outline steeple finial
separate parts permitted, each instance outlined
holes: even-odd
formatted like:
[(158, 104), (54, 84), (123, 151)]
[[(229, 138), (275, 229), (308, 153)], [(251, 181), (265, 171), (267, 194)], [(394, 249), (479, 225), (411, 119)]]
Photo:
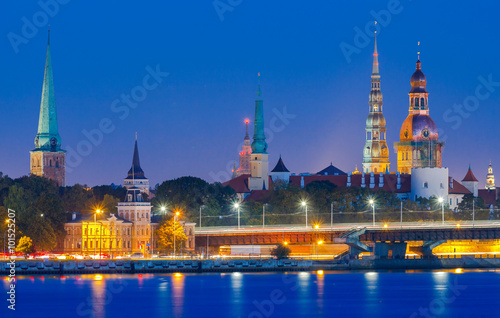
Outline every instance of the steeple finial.
[(258, 83), (257, 96), (260, 98), (262, 95), (262, 93), (260, 85), (260, 77), (261, 75), (259, 71), (258, 73)]
[[(378, 74), (379, 72), (378, 54), (377, 49), (377, 31), (375, 30), (374, 48), (373, 59), (373, 68), (372, 73), (374, 74)], [(377, 23), (377, 21), (376, 20), (375, 23), (375, 27)]]
[(417, 54), (417, 58), (419, 62), (420, 59), (420, 50), (419, 49), (420, 45), (420, 41), (418, 41), (417, 48), (418, 46)]

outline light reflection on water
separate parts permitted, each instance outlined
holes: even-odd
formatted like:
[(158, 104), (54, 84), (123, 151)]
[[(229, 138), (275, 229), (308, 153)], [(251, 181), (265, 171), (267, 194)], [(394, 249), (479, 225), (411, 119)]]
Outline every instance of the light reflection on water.
[[(497, 317), (496, 304), (500, 302), (499, 284), (500, 276), (494, 271), (469, 271), (464, 269), (460, 271), (455, 270), (428, 272), (346, 272), (256, 273), (194, 274), (93, 275), (67, 276), (63, 279), (57, 276), (47, 277), (26, 277), (19, 279), (16, 287), (19, 304), (29, 304), (29, 306), (18, 306), (15, 316), (52, 317), (123, 317), (136, 316), (140, 318), (149, 316), (196, 317), (298, 317), (325, 317), (337, 313), (350, 313), (352, 317), (409, 317), (421, 308), (438, 311), (435, 316), (472, 316)], [(450, 288), (454, 283), (462, 286), (458, 293)], [(2, 279), (4, 290), (8, 288), (9, 282)], [(0, 317), (5, 316), (1, 308)]]

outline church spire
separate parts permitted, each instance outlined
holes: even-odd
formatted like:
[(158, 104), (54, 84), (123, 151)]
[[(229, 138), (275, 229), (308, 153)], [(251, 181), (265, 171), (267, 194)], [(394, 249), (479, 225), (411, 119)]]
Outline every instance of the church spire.
[(248, 129), (249, 123), (249, 119), (245, 119), (246, 130), (245, 139), (244, 137), (245, 142), (246, 140), (250, 140)]
[(254, 131), (253, 142), (251, 146), (252, 148), (252, 153), (267, 153), (267, 146), (266, 139), (264, 131), (264, 114), (261, 88), (260, 87), (260, 73), (258, 73), (259, 81), (257, 93), (257, 98), (255, 102), (255, 110)]
[(374, 48), (373, 59), (373, 63), (372, 74), (379, 74), (379, 64), (378, 60), (377, 43), (377, 37), (376, 32), (375, 30)]
[(128, 172), (128, 178), (137, 179), (145, 179), (144, 172), (141, 167), (140, 163), (137, 138), (137, 132), (135, 135), (135, 143), (133, 157), (132, 165), (129, 171)]
[(61, 139), (58, 131), (58, 127), (56, 109), (53, 83), (53, 79), (50, 48), (50, 31), (49, 29), (44, 76), (40, 109), (38, 129), (35, 141), (35, 149), (43, 149), (53, 151), (60, 151)]
[(371, 89), (369, 95), (369, 114), (366, 123), (365, 134), (366, 132), (366, 140), (363, 155), (363, 173), (374, 173), (387, 172), (389, 168), (389, 156), (386, 138), (386, 122), (382, 112), (383, 102), (383, 97), (380, 86), (381, 81), (379, 71), (379, 67), (377, 41), (376, 32), (375, 35), (375, 39), (373, 57), (373, 62), (371, 78)]

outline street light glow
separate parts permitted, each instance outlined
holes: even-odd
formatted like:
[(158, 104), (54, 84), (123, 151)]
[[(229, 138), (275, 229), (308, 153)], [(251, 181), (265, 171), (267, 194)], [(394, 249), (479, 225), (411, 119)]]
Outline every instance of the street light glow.
[(161, 206), (160, 210), (163, 212), (167, 211), (166, 210), (166, 207), (165, 206)]
[(369, 202), (372, 206), (374, 204), (374, 200), (372, 199), (370, 199)]
[(237, 210), (238, 209), (240, 205), (238, 204), (240, 203), (235, 203), (234, 206)]
[(319, 227), (320, 226), (316, 224), (315, 227), (315, 229), (318, 229)]
[(305, 206), (306, 204), (305, 200), (304, 202), (303, 200), (301, 203), (302, 206)]
[(319, 245), (323, 244), (323, 241), (318, 241), (317, 244)]
[(438, 200), (439, 203), (441, 203), (445, 200), (441, 197), (439, 197)]

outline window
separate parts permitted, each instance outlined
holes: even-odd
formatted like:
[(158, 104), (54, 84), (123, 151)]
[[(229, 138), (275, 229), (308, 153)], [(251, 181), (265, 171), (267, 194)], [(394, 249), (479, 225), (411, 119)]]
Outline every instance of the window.
[(428, 188), (428, 182), (424, 182), (423, 186), (424, 188)]
[(418, 107), (419, 105), (419, 99), (417, 98), (415, 98), (415, 107)]
[(381, 138), (379, 139), (384, 140), (385, 140), (385, 133), (383, 132), (381, 132)]
[(444, 189), (443, 183), (440, 183), (440, 189)]
[(424, 98), (422, 98), (420, 99), (421, 105), (421, 109), (424, 109), (425, 105), (424, 100)]
[(371, 132), (367, 132), (367, 140), (371, 140), (372, 138), (372, 133)]
[(450, 198), (450, 203), (448, 204), (452, 205), (452, 198)]
[(456, 199), (456, 204), (458, 205), (459, 204), (458, 199), (457, 197)]

